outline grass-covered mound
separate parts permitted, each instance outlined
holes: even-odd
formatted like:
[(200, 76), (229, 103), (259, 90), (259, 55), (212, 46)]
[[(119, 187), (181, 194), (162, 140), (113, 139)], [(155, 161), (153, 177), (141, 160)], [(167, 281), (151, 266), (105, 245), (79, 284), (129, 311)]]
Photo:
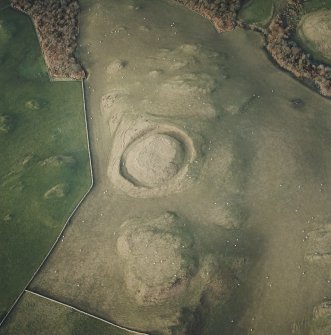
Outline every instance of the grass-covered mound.
[(0, 134), (8, 133), (11, 129), (12, 128), (11, 121), (8, 115), (3, 115), (5, 114), (0, 113)]
[(211, 307), (227, 301), (236, 280), (232, 274), (229, 265), (214, 255), (201, 255), (198, 251), (198, 243), (190, 228), (190, 222), (174, 213), (166, 213), (158, 217), (144, 217), (130, 219), (121, 225), (117, 245), (117, 252), (123, 267), (123, 277), (131, 308), (146, 311), (152, 308), (155, 317), (148, 322), (147, 328), (140, 326), (144, 322), (135, 320), (130, 326), (136, 329), (145, 329), (149, 331), (153, 329), (161, 330), (165, 334), (191, 334), (190, 329), (202, 327), (205, 320), (208, 316)]
[(167, 214), (158, 218), (147, 221), (135, 219), (125, 223), (121, 228), (121, 234), (117, 242), (117, 248), (119, 255), (127, 266), (125, 273), (125, 279), (128, 289), (134, 296), (138, 304), (148, 305), (158, 303), (182, 292), (196, 273), (197, 267), (194, 251), (193, 240), (183, 223), (179, 221), (177, 216), (171, 214)]
[(298, 34), (302, 42), (313, 54), (317, 58), (324, 60), (329, 63), (331, 63), (331, 10), (322, 9), (308, 14), (303, 17), (298, 27)]

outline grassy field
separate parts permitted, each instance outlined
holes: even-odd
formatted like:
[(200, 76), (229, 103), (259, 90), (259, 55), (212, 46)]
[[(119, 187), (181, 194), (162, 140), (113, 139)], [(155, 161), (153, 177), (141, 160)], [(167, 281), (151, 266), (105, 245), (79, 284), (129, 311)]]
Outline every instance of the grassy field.
[[(270, 20), (272, 16), (279, 12), (280, 9), (286, 5), (287, 0), (248, 0), (244, 5), (241, 10), (239, 14), (239, 18), (243, 21), (249, 23), (254, 23), (260, 25), (266, 25)], [(307, 0), (303, 2), (304, 6), (304, 11), (307, 13), (323, 8), (330, 9), (331, 7), (331, 0)]]
[(308, 12), (324, 8), (329, 9), (331, 9), (331, 0), (306, 0), (304, 3), (304, 8), (306, 12)]
[[(263, 25), (267, 24), (272, 16), (273, 12), (275, 13), (287, 3), (287, 0), (248, 0), (244, 5), (241, 10), (239, 14), (239, 18), (243, 21), (249, 23), (254, 23)], [(331, 8), (331, 0), (307, 0), (303, 2), (304, 6), (304, 12), (308, 13), (322, 8), (329, 9)]]
[(109, 335), (123, 335), (131, 333), (117, 328), (64, 306), (40, 297), (26, 291), (23, 296), (14, 312), (10, 316), (3, 328), (0, 329), (0, 335), (31, 335), (42, 335), (46, 334), (51, 335), (81, 335), (86, 334)]
[(244, 5), (240, 12), (239, 17), (241, 20), (247, 23), (255, 23), (264, 25), (268, 22), (272, 15), (274, 1), (272, 0), (251, 0)]
[(4, 315), (19, 294), (49, 250), (73, 209), (89, 187), (91, 182), (89, 167), (82, 94), (80, 82), (50, 82), (32, 23), (28, 17), (9, 8), (0, 10), (0, 89), (1, 93), (0, 106), (0, 199), (0, 317)]

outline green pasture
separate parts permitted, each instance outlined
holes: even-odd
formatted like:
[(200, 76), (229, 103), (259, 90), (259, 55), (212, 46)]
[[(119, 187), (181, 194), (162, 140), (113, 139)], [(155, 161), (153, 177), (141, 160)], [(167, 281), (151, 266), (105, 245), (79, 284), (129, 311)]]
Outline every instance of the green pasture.
[(0, 331), (0, 335), (46, 335), (81, 335), (85, 334), (110, 335), (124, 335), (130, 333), (83, 314), (70, 308), (35, 295), (31, 293), (26, 292), (13, 312), (7, 320), (4, 326)]
[(0, 10), (0, 167), (0, 318), (3, 317), (29, 280), (48, 252), (72, 211), (91, 184), (81, 86), (81, 82), (50, 82), (36, 35), (31, 21), (28, 17), (10, 8)]
[[(248, 0), (243, 6), (240, 11), (239, 15), (239, 19), (247, 23), (253, 24), (254, 23), (260, 25), (267, 25), (273, 15), (277, 13), (287, 2), (287, 0)], [(303, 3), (305, 14), (322, 8), (329, 9), (331, 8), (331, 0), (305, 0)]]
[(307, 0), (305, 1), (304, 2), (304, 8), (306, 13), (313, 11), (324, 8), (327, 9), (331, 9), (331, 0)]
[(267, 24), (270, 19), (272, 16), (273, 8), (274, 4), (274, 0), (252, 0), (250, 1), (249, 1), (245, 4), (244, 5), (240, 11), (239, 15), (239, 19), (247, 23), (253, 24), (254, 23), (263, 25)]

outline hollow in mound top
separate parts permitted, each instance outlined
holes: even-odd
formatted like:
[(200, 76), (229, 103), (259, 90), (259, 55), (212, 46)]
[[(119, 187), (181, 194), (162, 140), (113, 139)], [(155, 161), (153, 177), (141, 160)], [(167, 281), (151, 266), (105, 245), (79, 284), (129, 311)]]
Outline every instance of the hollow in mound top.
[(108, 170), (108, 174), (113, 184), (119, 189), (134, 197), (142, 197), (146, 198), (150, 197), (167, 195), (173, 193), (179, 192), (191, 185), (198, 174), (198, 170), (200, 165), (197, 159), (197, 153), (194, 142), (198, 141), (198, 149), (200, 146), (200, 138), (194, 137), (174, 125), (165, 123), (161, 124), (148, 120), (139, 119), (132, 122), (123, 120), (116, 130), (113, 142)]
[(131, 144), (126, 150), (122, 158), (123, 175), (134, 184), (147, 187), (154, 187), (160, 185), (174, 177), (182, 167), (185, 156), (185, 151), (181, 143), (175, 138), (166, 134), (151, 134), (146, 136), (145, 136)]

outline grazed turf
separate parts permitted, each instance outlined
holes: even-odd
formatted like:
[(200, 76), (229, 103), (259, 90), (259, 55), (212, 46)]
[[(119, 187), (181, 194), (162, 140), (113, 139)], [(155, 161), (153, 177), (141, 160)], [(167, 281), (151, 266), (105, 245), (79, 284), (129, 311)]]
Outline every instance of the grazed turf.
[(124, 335), (130, 333), (83, 314), (68, 307), (52, 302), (28, 292), (26, 292), (22, 298), (14, 313), (11, 314), (4, 326), (0, 331), (0, 335), (19, 335), (23, 334), (28, 335), (42, 335), (46, 334), (51, 335), (88, 335), (92, 334), (105, 335)]
[(272, 14), (274, 0), (252, 0), (247, 3), (242, 9), (240, 13), (239, 18), (243, 21), (247, 23), (258, 23), (260, 24), (267, 23), (268, 19), (270, 18)]
[[(28, 17), (9, 8), (0, 10), (0, 86), (1, 96), (0, 103), (1, 129), (6, 129), (0, 132), (0, 254), (0, 316), (3, 316), (30, 278), (47, 253), (71, 212), (91, 184), (89, 170), (81, 82), (50, 82), (32, 23)], [(64, 196), (44, 198), (44, 194), (50, 189), (59, 184), (65, 184)], [(54, 156), (59, 158), (42, 163), (48, 158)]]
[(304, 8), (306, 12), (310, 12), (316, 10), (324, 8), (329, 9), (331, 9), (331, 0), (306, 0), (308, 1), (304, 1)]

